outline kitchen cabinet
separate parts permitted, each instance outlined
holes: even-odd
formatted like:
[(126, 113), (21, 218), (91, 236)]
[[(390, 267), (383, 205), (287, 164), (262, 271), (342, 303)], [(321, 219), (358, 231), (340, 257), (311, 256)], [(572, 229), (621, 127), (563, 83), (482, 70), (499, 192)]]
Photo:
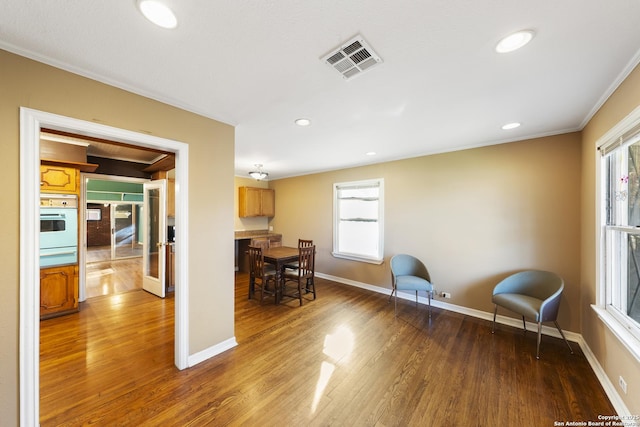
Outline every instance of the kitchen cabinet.
[(43, 164), (40, 167), (40, 178), (41, 192), (58, 193), (69, 193), (78, 194), (79, 190), (79, 182), (80, 174), (78, 168)]
[(44, 319), (78, 311), (78, 265), (67, 265), (40, 269), (40, 318)]
[(275, 192), (271, 189), (251, 187), (239, 187), (239, 217), (258, 217), (262, 216), (267, 217), (273, 217), (275, 214)]

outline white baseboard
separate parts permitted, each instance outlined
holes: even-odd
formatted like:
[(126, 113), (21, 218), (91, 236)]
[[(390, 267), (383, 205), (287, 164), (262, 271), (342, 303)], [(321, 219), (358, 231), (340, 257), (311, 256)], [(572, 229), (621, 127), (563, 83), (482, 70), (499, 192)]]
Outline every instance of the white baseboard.
[[(618, 416), (632, 416), (618, 392), (604, 371), (593, 353), (583, 338), (581, 334), (569, 331), (563, 331), (567, 340), (577, 343), (582, 350), (587, 360), (615, 409)], [(493, 321), (493, 313), (486, 312), (457, 305), (444, 302), (436, 299), (431, 299), (431, 306), (458, 313), (490, 321)], [(387, 295), (390, 295), (391, 289), (326, 274), (315, 272), (317, 277)], [(495, 322), (502, 324), (518, 328), (522, 328), (522, 321), (514, 318), (498, 315)], [(561, 338), (561, 336), (557, 329), (543, 324), (542, 329), (542, 333), (546, 335)], [(415, 294), (409, 294), (402, 292), (398, 292), (398, 297), (403, 299), (415, 301)], [(527, 322), (527, 330), (537, 331), (537, 323)], [(428, 304), (428, 298), (419, 295), (418, 302), (425, 305)]]
[(192, 355), (188, 356), (188, 367), (194, 366), (202, 362), (234, 347), (238, 345), (235, 337), (229, 339)]
[(630, 417), (632, 415), (622, 399), (616, 388), (609, 378), (591, 350), (582, 337), (580, 336), (579, 344), (585, 356), (610, 400), (616, 411), (618, 416)]

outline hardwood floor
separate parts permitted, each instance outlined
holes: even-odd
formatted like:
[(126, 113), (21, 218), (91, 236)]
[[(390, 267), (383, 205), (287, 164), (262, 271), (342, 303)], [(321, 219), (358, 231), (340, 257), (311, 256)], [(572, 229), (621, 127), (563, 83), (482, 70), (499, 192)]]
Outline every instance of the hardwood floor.
[(236, 314), (235, 333), (239, 346), (190, 369), (179, 371), (173, 366), (173, 298), (161, 300), (143, 291), (95, 298), (82, 306), (80, 313), (41, 322), (41, 426), (116, 425), (130, 426), (271, 425), (408, 426), (496, 426), (500, 425), (553, 426), (555, 421), (597, 421), (598, 415), (611, 415), (615, 412), (577, 344), (572, 343), (575, 354), (571, 356), (562, 340), (543, 336), (540, 361), (535, 359), (535, 334), (500, 325), (492, 336), (490, 322), (434, 308), (432, 320), (428, 322), (426, 307), (399, 301), (397, 317), (384, 295), (316, 278), (318, 298), (299, 307), (297, 299), (278, 306), (247, 299), (247, 275), (236, 276)]
[(86, 298), (92, 298), (98, 296), (110, 295), (142, 289), (142, 257), (125, 259), (101, 261), (96, 261), (86, 264)]

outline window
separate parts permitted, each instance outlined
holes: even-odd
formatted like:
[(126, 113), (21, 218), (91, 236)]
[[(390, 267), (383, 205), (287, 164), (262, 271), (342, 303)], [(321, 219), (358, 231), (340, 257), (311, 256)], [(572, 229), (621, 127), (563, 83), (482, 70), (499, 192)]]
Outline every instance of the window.
[(601, 222), (603, 230), (600, 256), (602, 271), (601, 295), (599, 305), (604, 308), (607, 316), (601, 316), (627, 346), (632, 347), (636, 353), (640, 347), (640, 114), (638, 114), (634, 125), (627, 124), (626, 130), (619, 125), (608, 134), (600, 148), (602, 154), (601, 175), (602, 189), (600, 198), (601, 210)]
[(333, 255), (337, 257), (380, 264), (383, 259), (383, 237), (384, 233), (383, 222), (383, 178), (363, 181), (334, 184), (334, 228)]

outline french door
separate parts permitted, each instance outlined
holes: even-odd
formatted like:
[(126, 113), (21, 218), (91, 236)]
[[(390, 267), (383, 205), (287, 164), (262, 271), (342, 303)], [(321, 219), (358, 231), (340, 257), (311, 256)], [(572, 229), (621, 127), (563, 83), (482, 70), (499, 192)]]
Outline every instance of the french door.
[(162, 298), (165, 297), (166, 289), (165, 285), (166, 269), (166, 254), (165, 247), (167, 243), (166, 236), (167, 232), (166, 221), (166, 191), (167, 181), (163, 179), (149, 182), (143, 184), (143, 216), (144, 220), (143, 235), (143, 289)]

